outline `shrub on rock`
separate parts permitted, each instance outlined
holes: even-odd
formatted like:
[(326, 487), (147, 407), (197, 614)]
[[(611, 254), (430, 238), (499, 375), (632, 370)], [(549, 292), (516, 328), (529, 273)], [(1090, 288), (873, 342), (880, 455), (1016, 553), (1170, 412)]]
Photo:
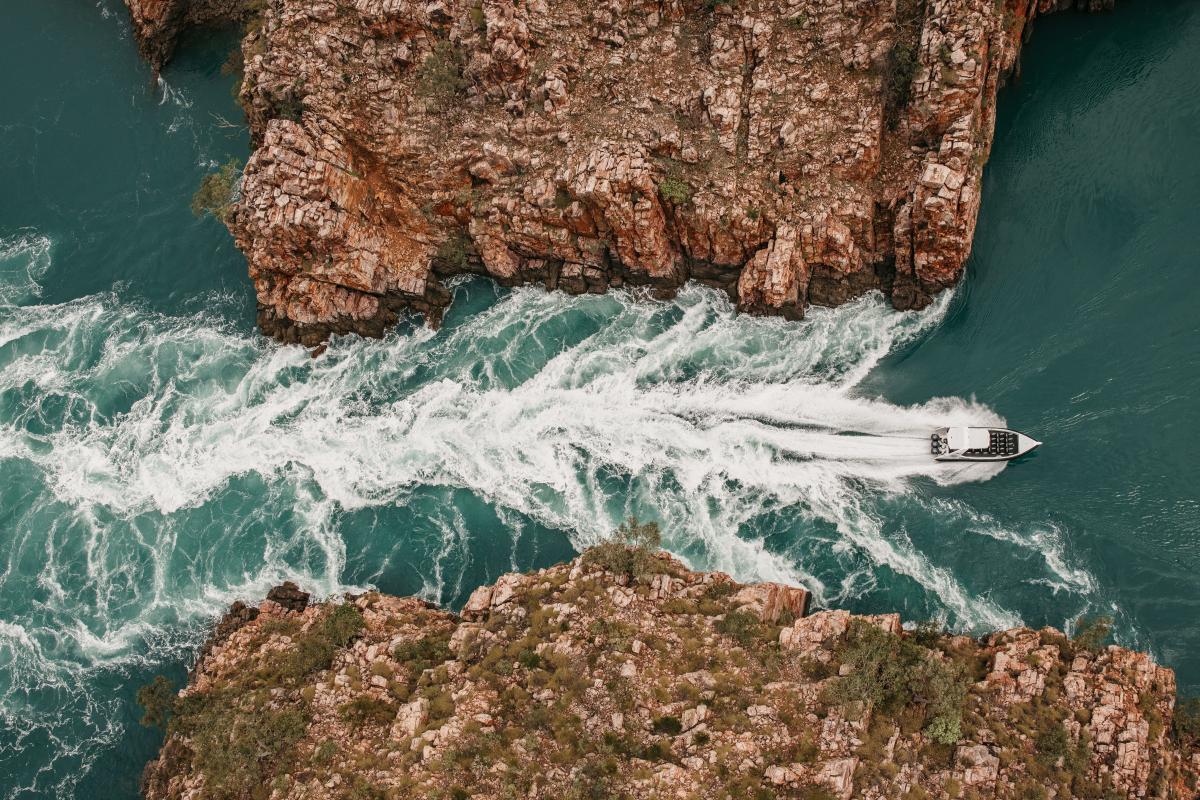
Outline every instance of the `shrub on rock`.
[(191, 202), (191, 211), (198, 217), (210, 214), (222, 222), (227, 222), (237, 199), (238, 184), (241, 176), (242, 164), (236, 159), (231, 159), (217, 170), (204, 176)]
[(584, 552), (583, 561), (585, 565), (599, 568), (627, 578), (632, 581), (658, 571), (656, 555), (661, 545), (661, 532), (656, 522), (641, 523), (634, 517), (630, 517), (616, 530), (610, 539)]

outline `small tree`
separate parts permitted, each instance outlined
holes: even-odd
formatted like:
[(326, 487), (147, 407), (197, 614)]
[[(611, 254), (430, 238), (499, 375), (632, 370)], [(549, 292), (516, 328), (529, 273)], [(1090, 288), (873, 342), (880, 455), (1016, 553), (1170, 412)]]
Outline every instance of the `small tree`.
[(241, 175), (242, 163), (236, 159), (232, 159), (215, 171), (205, 175), (191, 202), (191, 211), (198, 217), (210, 214), (222, 222), (228, 222), (231, 213), (237, 198), (238, 185)]
[(839, 654), (840, 663), (851, 667), (849, 674), (836, 680), (827, 690), (827, 699), (843, 704), (864, 700), (885, 716), (894, 715), (911, 706), (922, 707), (927, 720), (926, 733), (935, 741), (946, 745), (960, 739), (962, 714), (967, 700), (969, 681), (961, 664), (941, 658), (939, 654), (911, 639), (893, 634), (861, 620), (853, 620)]
[(630, 517), (616, 530), (610, 539), (589, 549), (584, 555), (584, 563), (621, 575), (633, 580), (654, 571), (655, 556), (661, 545), (661, 532), (656, 522), (642, 523), (634, 517)]
[(895, 129), (900, 121), (902, 111), (910, 101), (912, 83), (919, 65), (917, 51), (913, 44), (906, 41), (897, 41), (886, 56), (884, 78), (884, 96), (885, 120), (889, 129)]
[(174, 684), (163, 675), (156, 675), (152, 682), (141, 687), (137, 692), (136, 699), (144, 712), (139, 724), (148, 727), (157, 727), (165, 730), (167, 721), (174, 710), (175, 700)]
[(1081, 617), (1076, 621), (1076, 631), (1072, 641), (1077, 648), (1091, 652), (1096, 652), (1103, 648), (1110, 636), (1113, 623), (1112, 618), (1107, 616)]
[(1177, 740), (1186, 748), (1193, 750), (1200, 749), (1200, 698), (1193, 697), (1178, 703), (1175, 709), (1173, 723), (1173, 732)]

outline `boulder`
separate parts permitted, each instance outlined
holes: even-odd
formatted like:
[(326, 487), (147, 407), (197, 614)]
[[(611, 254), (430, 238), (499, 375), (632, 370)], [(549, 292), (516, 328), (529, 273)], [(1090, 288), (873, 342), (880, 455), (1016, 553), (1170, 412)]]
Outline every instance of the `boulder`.
[(799, 619), (805, 615), (810, 597), (809, 592), (802, 588), (776, 583), (762, 583), (745, 586), (732, 596), (731, 603), (734, 607), (754, 613), (764, 622), (775, 623), (785, 614), (792, 620)]
[(310, 598), (310, 594), (300, 590), (298, 586), (292, 581), (287, 581), (269, 590), (266, 598), (288, 611), (300, 613), (307, 608)]

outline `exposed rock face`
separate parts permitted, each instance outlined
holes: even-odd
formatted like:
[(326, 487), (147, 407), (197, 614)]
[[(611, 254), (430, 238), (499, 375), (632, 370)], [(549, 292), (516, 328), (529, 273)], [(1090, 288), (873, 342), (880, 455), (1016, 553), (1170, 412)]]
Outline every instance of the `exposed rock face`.
[[(459, 618), (417, 600), (373, 594), (291, 610), (272, 601), (205, 652), (184, 692), (161, 756), (147, 766), (144, 788), (149, 799), (248, 796), (279, 798), (610, 797), (997, 798), (1192, 798), (1200, 757), (1183, 753), (1169, 735), (1174, 699), (1174, 674), (1141, 654), (1114, 647), (1088, 652), (1056, 631), (1017, 629), (978, 639), (902, 632), (898, 615), (857, 617), (840, 610), (793, 618), (807, 603), (806, 591), (773, 584), (741, 587), (722, 574), (692, 573), (664, 555), (649, 572), (631, 580), (579, 561), (527, 575), (509, 575), (475, 593)], [(960, 728), (947, 744), (927, 718), (939, 698), (914, 693), (902, 707), (845, 697), (837, 688), (865, 667), (863, 630), (908, 661), (914, 676), (955, 676), (963, 687)], [(896, 681), (880, 666), (879, 682)]]
[[(285, 340), (315, 343), (334, 331), (378, 335), (406, 308), (437, 318), (449, 299), (441, 280), (459, 272), (484, 273), (505, 284), (536, 283), (576, 294), (638, 284), (665, 295), (690, 278), (725, 288), (743, 311), (799, 317), (808, 304), (836, 305), (873, 288), (889, 292), (896, 308), (917, 308), (960, 277), (973, 238), (982, 169), (992, 138), (997, 87), (1016, 62), (1023, 30), (1035, 14), (1071, 4), (1057, 0), (555, 0), (269, 0), (243, 44), (246, 75), (240, 91), (256, 145), (230, 226), (248, 259), (265, 331)], [(181, 22), (236, 12), (236, 0), (128, 0), (144, 51), (159, 64)], [(1079, 6), (1105, 6), (1112, 0), (1080, 0)]]

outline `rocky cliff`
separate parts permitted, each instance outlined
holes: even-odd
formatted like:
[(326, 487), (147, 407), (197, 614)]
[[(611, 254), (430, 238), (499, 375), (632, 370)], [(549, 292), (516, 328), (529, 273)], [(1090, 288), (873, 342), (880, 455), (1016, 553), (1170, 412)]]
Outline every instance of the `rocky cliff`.
[(829, 610), (806, 616), (807, 592), (778, 584), (739, 585), (721, 573), (693, 573), (665, 555), (614, 559), (612, 548), (554, 568), (506, 576), (474, 593), (459, 616), (414, 599), (372, 593), (313, 605), (294, 587), (277, 588), (258, 609), (236, 606), (215, 632), (179, 698), (160, 698), (175, 711), (161, 755), (145, 769), (147, 798), (604, 798), (1188, 798), (1194, 797), (1200, 756), (1189, 754), (1171, 737), (1175, 676), (1140, 653), (1043, 630), (1015, 629), (976, 639), (922, 628), (905, 632), (896, 615), (865, 617)]
[(1063, 6), (1102, 7), (1110, 0), (452, 0), (129, 0), (143, 52), (160, 65), (180, 25), (253, 14), (242, 48), (244, 75), (240, 90), (255, 145), (229, 225), (250, 264), (263, 330), (286, 341), (318, 342), (334, 331), (379, 335), (406, 308), (437, 317), (449, 301), (445, 278), (467, 272), (486, 274), (505, 284), (536, 283), (574, 293), (642, 285), (661, 297), (691, 278), (724, 288), (744, 311), (798, 317), (809, 304), (834, 305), (874, 288), (888, 292), (896, 308), (917, 308), (958, 279), (970, 249), (980, 197), (980, 177), (992, 139), (997, 88), (1017, 62), (1021, 38), (1033, 16)]

